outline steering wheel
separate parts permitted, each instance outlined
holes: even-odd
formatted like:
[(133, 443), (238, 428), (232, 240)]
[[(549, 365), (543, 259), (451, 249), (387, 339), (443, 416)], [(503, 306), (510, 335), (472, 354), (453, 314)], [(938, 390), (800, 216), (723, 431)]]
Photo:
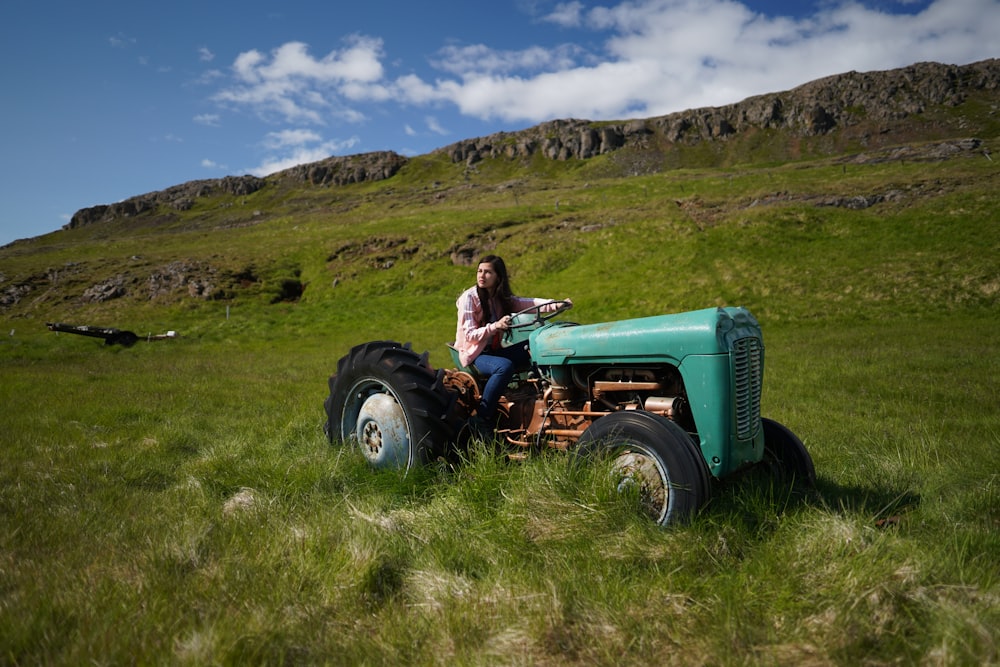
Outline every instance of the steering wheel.
[[(565, 300), (553, 300), (537, 305), (531, 306), (511, 316), (510, 330), (520, 329), (544, 323), (561, 313), (572, 308), (572, 302)], [(556, 304), (556, 309), (542, 313), (542, 309), (553, 305)], [(534, 314), (532, 318), (522, 322), (520, 316)]]

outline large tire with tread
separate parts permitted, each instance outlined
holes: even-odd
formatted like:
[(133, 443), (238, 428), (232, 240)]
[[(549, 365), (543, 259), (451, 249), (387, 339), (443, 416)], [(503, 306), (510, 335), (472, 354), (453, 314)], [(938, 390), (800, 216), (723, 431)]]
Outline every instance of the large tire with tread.
[(426, 353), (418, 356), (409, 346), (390, 341), (375, 341), (356, 346), (338, 362), (337, 373), (329, 379), (330, 394), (325, 402), (327, 418), (325, 430), (331, 442), (338, 440), (357, 444), (371, 465), (377, 468), (409, 469), (426, 463), (443, 451), (454, 435), (446, 417), (452, 400), (442, 383), (443, 370), (436, 371), (429, 366)]
[(710, 492), (708, 472), (700, 452), (690, 435), (674, 422), (662, 416), (642, 411), (627, 411), (613, 413), (598, 419), (584, 432), (578, 443), (578, 454), (583, 457), (608, 456), (612, 458), (618, 489), (633, 485), (638, 485), (643, 507), (653, 520), (664, 526), (686, 523), (706, 501)]
[(761, 421), (764, 434), (764, 455), (763, 464), (768, 467), (773, 478), (785, 485), (797, 484), (806, 487), (813, 487), (816, 482), (816, 475), (812, 458), (799, 438), (788, 428), (773, 420), (762, 417)]

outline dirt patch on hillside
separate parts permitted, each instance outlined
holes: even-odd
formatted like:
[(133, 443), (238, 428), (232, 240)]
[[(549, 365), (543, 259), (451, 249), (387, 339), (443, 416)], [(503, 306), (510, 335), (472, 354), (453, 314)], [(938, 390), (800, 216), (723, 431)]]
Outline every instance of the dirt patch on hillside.
[(388, 237), (374, 236), (360, 241), (346, 244), (333, 251), (327, 258), (327, 263), (339, 265), (353, 263), (359, 261), (370, 268), (387, 269), (391, 268), (399, 261), (409, 259), (416, 255), (420, 250), (419, 244), (409, 244), (407, 237)]

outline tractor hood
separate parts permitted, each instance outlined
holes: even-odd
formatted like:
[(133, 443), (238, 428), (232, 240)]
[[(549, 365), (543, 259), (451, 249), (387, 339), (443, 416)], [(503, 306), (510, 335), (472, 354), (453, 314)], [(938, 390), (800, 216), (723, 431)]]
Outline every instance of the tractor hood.
[(715, 354), (728, 352), (732, 340), (748, 336), (760, 337), (760, 329), (756, 320), (747, 309), (740, 307), (726, 307), (647, 317), (600, 324), (576, 325), (565, 323), (553, 323), (531, 333), (530, 344), (531, 356), (539, 366), (585, 363), (609, 363), (624, 364), (658, 362), (670, 362), (678, 365), (686, 356)]

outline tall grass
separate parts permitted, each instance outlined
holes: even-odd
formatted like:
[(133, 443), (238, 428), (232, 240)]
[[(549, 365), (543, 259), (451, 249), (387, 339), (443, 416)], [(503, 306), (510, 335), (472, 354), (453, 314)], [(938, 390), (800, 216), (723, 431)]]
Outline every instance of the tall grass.
[(11, 664), (148, 663), (516, 663), (845, 664), (890, 662), (987, 663), (998, 660), (1000, 418), (989, 408), (997, 393), (997, 356), (981, 357), (993, 318), (963, 318), (960, 338), (933, 347), (943, 322), (917, 321), (887, 349), (872, 349), (871, 340), (886, 333), (880, 325), (862, 323), (819, 335), (801, 326), (782, 329), (769, 341), (766, 413), (793, 426), (813, 453), (820, 479), (816, 493), (797, 496), (753, 477), (717, 485), (712, 501), (691, 525), (663, 532), (646, 522), (632, 499), (614, 494), (605, 470), (573, 467), (565, 454), (540, 454), (514, 464), (490, 447), (474, 447), (460, 465), (437, 464), (406, 476), (369, 471), (358, 453), (324, 441), (321, 405), (331, 358), (321, 345), (240, 346), (183, 339), (119, 349), (63, 335), (4, 344), (3, 467), (0, 471), (3, 655)]
[[(3, 315), (0, 356), (0, 661), (9, 664), (857, 664), (995, 664), (1000, 661), (1000, 380), (1000, 357), (994, 347), (1000, 247), (992, 166), (963, 162), (849, 168), (823, 163), (611, 179), (584, 164), (519, 189), (449, 184), (437, 165), (426, 166), (452, 190), (441, 200), (410, 182), (323, 195), (348, 212), (216, 231), (150, 231), (102, 240), (76, 230), (82, 285), (141, 260), (152, 266), (184, 255), (231, 265), (297, 269), (308, 286), (300, 302), (275, 304), (251, 294), (228, 302), (146, 303), (136, 299), (83, 306), (52, 293), (38, 294)], [(711, 501), (690, 525), (662, 531), (644, 519), (633, 498), (615, 493), (601, 467), (574, 466), (564, 453), (537, 453), (518, 463), (482, 443), (457, 464), (440, 462), (406, 475), (370, 471), (357, 451), (327, 443), (321, 431), (327, 378), (351, 343), (380, 338), (409, 340), (443, 366), (454, 325), (454, 296), (471, 281), (471, 269), (450, 263), (453, 246), (485, 240), (509, 258), (518, 292), (574, 299), (576, 321), (598, 321), (727, 303), (749, 305), (763, 322), (766, 348), (764, 413), (799, 433), (814, 458), (820, 482), (812, 493), (791, 493), (754, 474), (716, 484)], [(182, 338), (123, 348), (42, 328), (48, 318), (129, 328), (141, 334), (176, 328)], [(60, 247), (55, 237), (1, 255), (7, 281), (71, 261), (75, 244)], [(371, 268), (363, 257), (330, 259), (343, 246), (390, 235), (421, 247), (389, 268)], [(868, 210), (816, 206), (802, 196), (836, 196), (893, 189), (907, 194)], [(750, 205), (776, 193), (800, 196), (784, 203)]]

